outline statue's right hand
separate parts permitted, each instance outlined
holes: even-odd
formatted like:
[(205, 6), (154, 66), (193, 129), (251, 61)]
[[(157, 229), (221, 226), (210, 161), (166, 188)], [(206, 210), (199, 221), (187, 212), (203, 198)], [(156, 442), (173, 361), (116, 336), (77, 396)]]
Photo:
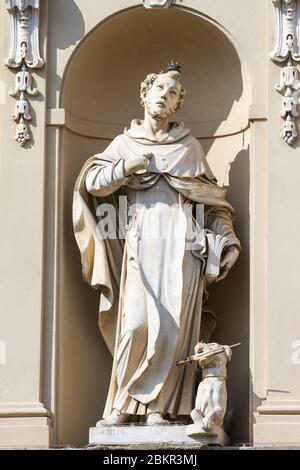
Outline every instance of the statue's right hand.
[(148, 168), (151, 156), (151, 154), (149, 155), (145, 155), (133, 158), (133, 159), (125, 161), (125, 175), (128, 176), (140, 170), (143, 170)]

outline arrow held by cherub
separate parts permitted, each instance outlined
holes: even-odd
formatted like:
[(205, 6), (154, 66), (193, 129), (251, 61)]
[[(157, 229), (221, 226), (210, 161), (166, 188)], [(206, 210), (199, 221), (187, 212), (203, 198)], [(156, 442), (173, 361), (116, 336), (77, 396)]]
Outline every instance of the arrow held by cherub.
[[(186, 358), (187, 359), (181, 360), (176, 362), (176, 365), (179, 366), (191, 363), (194, 361), (197, 361), (206, 357), (224, 352), (225, 348), (225, 346), (220, 346), (220, 347), (201, 353), (195, 354)], [(229, 346), (227, 347), (232, 348), (239, 346), (242, 343), (237, 343)]]

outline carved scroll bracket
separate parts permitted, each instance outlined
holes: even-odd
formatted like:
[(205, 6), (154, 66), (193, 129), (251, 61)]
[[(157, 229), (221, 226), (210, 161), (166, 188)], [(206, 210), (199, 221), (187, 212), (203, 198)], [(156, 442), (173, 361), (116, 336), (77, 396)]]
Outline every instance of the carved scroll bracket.
[(39, 36), (39, 0), (5, 0), (7, 9), (10, 17), (10, 48), (9, 57), (5, 60), (5, 64), (12, 69), (22, 68), (16, 75), (14, 89), (9, 92), (10, 95), (17, 98), (13, 119), (17, 122), (15, 138), (20, 145), (24, 146), (26, 142), (30, 140), (30, 134), (28, 122), (31, 120), (30, 109), (29, 96), (35, 96), (39, 93), (38, 89), (32, 87), (32, 80), (31, 69), (40, 68), (44, 66), (44, 60), (40, 57)]
[(277, 28), (276, 26), (276, 46), (271, 55), (273, 61), (284, 65), (281, 70), (279, 83), (275, 86), (275, 90), (283, 95), (281, 110), (281, 116), (284, 120), (281, 136), (286, 143), (291, 145), (298, 135), (297, 130), (296, 120), (299, 114), (297, 110), (299, 102), (300, 85), (299, 72), (297, 64), (300, 60), (300, 0), (272, 0), (276, 11)]

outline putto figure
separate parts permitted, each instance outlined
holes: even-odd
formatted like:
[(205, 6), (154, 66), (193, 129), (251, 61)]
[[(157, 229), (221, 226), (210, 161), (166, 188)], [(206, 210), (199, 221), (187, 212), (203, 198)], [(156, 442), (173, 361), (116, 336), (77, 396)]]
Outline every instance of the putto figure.
[(227, 374), (226, 365), (231, 359), (232, 352), (230, 347), (226, 345), (222, 346), (216, 343), (206, 343), (200, 342), (195, 347), (195, 354), (201, 354), (202, 357), (199, 360), (199, 365), (202, 369), (202, 380), (198, 386), (195, 404), (195, 408), (191, 412), (191, 416), (195, 424), (199, 423), (204, 431), (208, 432), (212, 430), (214, 426), (222, 427), (227, 407), (227, 383), (226, 385)]
[[(238, 258), (240, 245), (233, 228), (234, 210), (226, 200), (226, 190), (218, 186), (206, 160), (201, 145), (182, 124), (170, 121), (175, 112), (182, 106), (185, 94), (182, 84), (179, 64), (172, 61), (167, 71), (148, 75), (141, 85), (141, 102), (144, 108), (144, 120), (133, 120), (129, 129), (115, 138), (103, 153), (91, 157), (84, 166), (76, 182), (73, 206), (74, 232), (81, 254), (84, 279), (100, 291), (99, 323), (102, 334), (113, 356), (113, 364), (110, 387), (102, 420), (97, 425), (120, 424), (137, 421), (142, 414), (148, 424), (165, 424), (169, 418), (189, 415), (194, 406), (195, 372), (191, 367), (176, 368), (176, 361), (192, 354), (194, 345), (199, 342), (202, 305), (206, 297), (206, 246), (205, 229), (219, 237), (223, 248), (218, 279), (223, 279)], [(103, 233), (105, 225), (98, 223), (97, 215), (101, 214), (101, 204), (114, 209), (110, 214), (118, 214), (120, 196), (126, 196), (128, 207), (128, 217), (125, 236), (110, 237)], [(204, 208), (204, 217), (197, 221), (189, 208), (195, 208), (197, 204)], [(155, 230), (155, 236), (149, 236), (161, 223), (164, 233)], [(192, 237), (187, 233), (192, 225)]]

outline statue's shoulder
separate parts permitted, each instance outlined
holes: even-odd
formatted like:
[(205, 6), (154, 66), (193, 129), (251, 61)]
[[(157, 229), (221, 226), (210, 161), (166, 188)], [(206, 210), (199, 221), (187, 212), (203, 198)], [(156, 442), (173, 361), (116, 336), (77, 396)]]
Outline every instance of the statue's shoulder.
[(117, 155), (120, 148), (125, 139), (125, 138), (124, 134), (120, 134), (113, 138), (113, 139), (110, 143), (106, 148), (104, 152), (102, 153), (107, 154)]
[(126, 139), (126, 135), (127, 134), (124, 133), (120, 134), (114, 137), (116, 138), (112, 139), (117, 142), (124, 141)]
[(121, 143), (125, 140), (126, 137), (124, 133), (122, 134), (118, 134), (120, 135), (115, 136), (111, 142), (111, 144), (113, 144), (117, 145)]
[(182, 138), (182, 142), (187, 143), (191, 145), (197, 145), (198, 143), (197, 139), (191, 134), (190, 134), (186, 135), (186, 136)]
[(181, 139), (181, 141), (182, 145), (190, 147), (194, 147), (194, 148), (203, 150), (202, 146), (199, 140), (191, 134), (189, 134), (187, 135)]
[(201, 144), (199, 140), (200, 139), (198, 139), (194, 136), (192, 134), (188, 134), (190, 135), (186, 136), (190, 138), (190, 142), (195, 145), (200, 146), (201, 146)]

